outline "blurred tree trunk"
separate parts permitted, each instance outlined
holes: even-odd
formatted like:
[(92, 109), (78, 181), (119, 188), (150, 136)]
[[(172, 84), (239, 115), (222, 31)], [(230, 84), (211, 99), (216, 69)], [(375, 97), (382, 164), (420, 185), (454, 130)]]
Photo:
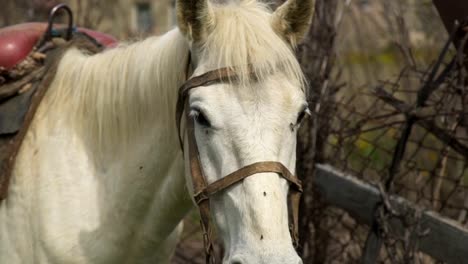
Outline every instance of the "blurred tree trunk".
[(326, 220), (325, 213), (326, 204), (320, 200), (318, 193), (314, 191), (312, 181), (315, 163), (323, 161), (325, 146), (329, 132), (331, 116), (334, 111), (333, 95), (336, 89), (329, 80), (335, 57), (334, 48), (338, 4), (339, 0), (316, 0), (314, 16), (310, 30), (303, 43), (298, 49), (298, 58), (309, 83), (308, 94), (309, 107), (313, 114), (311, 118), (305, 121), (299, 132), (298, 145), (297, 172), (303, 182), (304, 192), (300, 207), (301, 216), (299, 225), (300, 241), (300, 253), (305, 263), (325, 263), (329, 236), (327, 230), (320, 228)]

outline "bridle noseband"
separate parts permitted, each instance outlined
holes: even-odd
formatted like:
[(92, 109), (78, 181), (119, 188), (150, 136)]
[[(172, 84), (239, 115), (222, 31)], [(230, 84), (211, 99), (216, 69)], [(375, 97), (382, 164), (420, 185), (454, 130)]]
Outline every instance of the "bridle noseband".
[(277, 173), (290, 183), (290, 191), (289, 195), (292, 215), (291, 234), (295, 248), (298, 244), (298, 219), (299, 203), (302, 192), (302, 188), (301, 181), (280, 162), (272, 161), (267, 161), (257, 162), (246, 166), (210, 184), (208, 184), (204, 175), (199, 155), (198, 147), (196, 141), (194, 127), (194, 118), (190, 117), (188, 112), (189, 106), (188, 94), (191, 89), (212, 84), (238, 79), (237, 73), (230, 68), (220, 68), (189, 79), (179, 88), (179, 93), (176, 108), (176, 119), (181, 147), (183, 147), (182, 138), (180, 134), (180, 126), (185, 105), (186, 126), (188, 137), (188, 153), (194, 193), (194, 199), (198, 206), (200, 213), (206, 259), (207, 264), (215, 264), (214, 250), (212, 239), (212, 230), (210, 222), (210, 205), (209, 201), (210, 197), (223, 191), (250, 176), (259, 173)]

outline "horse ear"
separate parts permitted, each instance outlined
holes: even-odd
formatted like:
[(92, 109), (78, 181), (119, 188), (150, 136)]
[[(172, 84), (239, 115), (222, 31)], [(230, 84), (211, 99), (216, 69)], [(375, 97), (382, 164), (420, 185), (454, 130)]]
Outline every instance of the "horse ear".
[(277, 8), (272, 17), (272, 26), (275, 31), (281, 36), (287, 40), (290, 44), (294, 46), (302, 40), (307, 32), (310, 25), (314, 9), (314, 0), (288, 0), (284, 4)]
[(212, 23), (212, 18), (210, 5), (208, 0), (177, 0), (177, 18), (178, 26), (181, 31), (190, 41), (197, 42), (203, 40), (209, 27)]

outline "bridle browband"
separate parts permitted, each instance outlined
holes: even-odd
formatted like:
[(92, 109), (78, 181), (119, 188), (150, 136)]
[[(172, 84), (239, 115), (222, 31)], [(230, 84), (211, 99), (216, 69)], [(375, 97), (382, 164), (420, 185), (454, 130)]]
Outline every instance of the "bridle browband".
[[(290, 229), (294, 246), (297, 247), (298, 243), (298, 223), (299, 203), (302, 192), (302, 188), (301, 181), (280, 162), (272, 161), (267, 161), (257, 162), (246, 166), (220, 179), (208, 184), (204, 175), (199, 155), (198, 147), (196, 141), (194, 127), (194, 118), (190, 117), (189, 112), (189, 102), (188, 97), (190, 89), (228, 81), (238, 79), (238, 75), (232, 68), (220, 68), (189, 79), (179, 88), (178, 98), (176, 108), (176, 119), (180, 143), (183, 150), (182, 137), (180, 133), (180, 127), (185, 105), (186, 126), (188, 137), (188, 152), (194, 195), (194, 199), (199, 209), (203, 234), (204, 246), (207, 264), (215, 264), (215, 259), (212, 238), (212, 230), (210, 222), (210, 205), (209, 201), (210, 197), (223, 191), (250, 176), (259, 173), (277, 173), (290, 183), (290, 192), (289, 194), (292, 218), (292, 223)], [(251, 74), (254, 77), (253, 71)]]

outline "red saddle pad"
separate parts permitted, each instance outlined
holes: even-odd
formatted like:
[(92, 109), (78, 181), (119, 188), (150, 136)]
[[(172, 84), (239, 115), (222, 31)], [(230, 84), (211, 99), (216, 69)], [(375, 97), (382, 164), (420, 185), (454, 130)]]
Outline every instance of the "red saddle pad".
[[(44, 33), (47, 27), (47, 23), (25, 23), (7, 27), (0, 29), (0, 67), (8, 69), (14, 66), (25, 58), (33, 48), (39, 39)], [(117, 44), (117, 40), (112, 36), (99, 32), (84, 28), (78, 28), (78, 31), (85, 33), (94, 38), (103, 45), (107, 47), (112, 47)]]

